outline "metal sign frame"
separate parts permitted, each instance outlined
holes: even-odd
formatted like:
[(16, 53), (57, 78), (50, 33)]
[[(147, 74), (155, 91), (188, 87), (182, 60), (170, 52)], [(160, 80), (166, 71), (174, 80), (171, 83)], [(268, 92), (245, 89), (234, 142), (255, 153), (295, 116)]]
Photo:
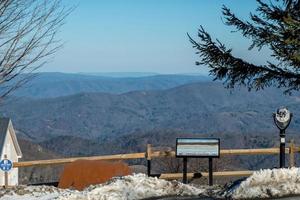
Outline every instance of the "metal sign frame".
[[(182, 158), (186, 157), (191, 158), (219, 158), (220, 156), (220, 138), (176, 138), (176, 157), (178, 158)], [(211, 155), (213, 156), (207, 155), (178, 155), (178, 148), (177, 150), (178, 144), (178, 140), (180, 140), (181, 139), (198, 140), (217, 140), (218, 148), (218, 155)]]

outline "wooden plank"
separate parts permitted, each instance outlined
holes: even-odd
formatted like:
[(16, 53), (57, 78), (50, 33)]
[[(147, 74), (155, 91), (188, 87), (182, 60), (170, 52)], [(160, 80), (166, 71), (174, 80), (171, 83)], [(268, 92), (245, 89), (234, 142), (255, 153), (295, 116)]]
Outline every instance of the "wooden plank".
[(152, 147), (151, 144), (147, 144), (147, 149), (146, 152), (147, 150), (146, 155), (147, 160), (151, 160), (152, 151)]
[[(220, 150), (220, 154), (223, 155), (261, 155), (274, 154), (278, 154), (279, 152), (279, 148), (266, 148), (262, 149), (226, 149)], [(289, 151), (288, 147), (287, 149), (286, 147), (286, 153), (290, 152)]]
[(152, 158), (157, 157), (175, 157), (175, 151), (154, 151), (156, 152), (152, 152), (151, 157), (154, 157)]
[(137, 159), (144, 158), (146, 157), (145, 153), (132, 153), (130, 154), (126, 154), (108, 155), (100, 156), (84, 157), (64, 158), (60, 159), (42, 160), (29, 161), (17, 162), (13, 163), (13, 167), (28, 167), (32, 166), (51, 165), (64, 164), (76, 161), (77, 160), (118, 160)]
[[(249, 176), (253, 174), (255, 172), (253, 171), (222, 171), (220, 172), (213, 172), (213, 176), (219, 177), (230, 176), (228, 177), (233, 176)], [(208, 177), (208, 173), (204, 172), (206, 173), (202, 173), (202, 174), (204, 177)]]
[[(77, 160), (83, 159), (88, 160), (118, 160), (137, 159), (146, 158), (147, 153), (133, 153), (129, 154), (125, 154), (109, 155), (100, 156), (84, 157), (64, 158), (60, 159), (44, 160), (29, 161), (17, 162), (13, 163), (15, 168), (16, 167), (26, 167), (44, 165), (50, 165), (63, 164), (73, 162)], [(279, 148), (267, 148), (263, 149), (224, 149), (220, 151), (221, 155), (257, 155), (278, 154), (279, 152)], [(148, 158), (167, 157), (175, 157), (175, 151), (156, 151), (151, 153)], [(300, 147), (295, 147), (293, 152), (300, 152)], [(286, 148), (286, 154), (290, 153), (290, 152), (289, 148)], [(149, 150), (151, 150), (150, 147)]]
[(295, 146), (293, 138), (290, 142), (290, 154), (289, 163), (289, 167), (294, 167), (295, 165), (295, 150), (294, 152)]
[[(259, 149), (224, 149), (220, 150), (220, 154), (223, 155), (263, 155), (274, 154), (278, 154), (279, 152), (279, 148), (263, 148)], [(175, 157), (175, 151), (155, 151), (157, 152), (152, 152), (152, 157)], [(286, 154), (289, 154), (289, 148), (286, 148)], [(300, 150), (300, 148), (298, 149), (295, 148), (294, 153), (296, 150)]]
[[(223, 171), (219, 172), (214, 172), (213, 175), (215, 177), (228, 177), (235, 176), (233, 177), (239, 176), (241, 177), (248, 176), (252, 175), (254, 171)], [(167, 180), (176, 179), (181, 179), (183, 175), (182, 173), (166, 173), (164, 174), (160, 174), (162, 175), (158, 178), (165, 179), (169, 179)], [(187, 177), (188, 179), (192, 179), (194, 177), (194, 173), (187, 173)], [(203, 177), (207, 177), (209, 176), (208, 172), (201, 172), (201, 173)]]
[[(174, 179), (181, 179), (183, 178), (183, 174), (181, 173), (164, 173), (166, 174), (161, 174), (159, 178), (161, 179), (165, 179), (169, 180)], [(190, 179), (194, 177), (194, 173), (187, 173), (187, 178)]]
[(295, 146), (294, 149), (295, 154), (296, 152), (300, 152), (300, 147)]

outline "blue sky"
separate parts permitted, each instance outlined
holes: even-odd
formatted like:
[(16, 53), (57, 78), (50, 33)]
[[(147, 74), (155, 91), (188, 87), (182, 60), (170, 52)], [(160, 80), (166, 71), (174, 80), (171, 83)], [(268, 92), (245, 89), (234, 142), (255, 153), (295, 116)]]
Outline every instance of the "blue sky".
[(256, 3), (254, 0), (245, 0), (241, 1), (235, 0), (78, 0), (74, 1), (65, 1), (67, 4), (78, 5), (71, 15), (67, 18), (66, 23), (61, 30), (59, 36), (65, 43), (64, 47), (55, 56), (50, 63), (44, 66), (40, 71), (79, 72), (146, 72), (169, 73), (205, 73), (208, 69), (194, 65), (197, 58), (186, 35), (187, 32), (196, 39), (197, 29), (201, 24), (214, 37), (218, 38), (229, 47), (232, 48), (236, 56), (242, 57), (251, 62), (258, 64), (264, 63), (269, 53), (267, 49), (264, 49), (260, 52), (248, 52), (248, 48), (250, 41), (244, 38), (238, 33), (231, 33), (232, 28), (225, 26), (221, 19), (221, 7), (224, 4), (231, 8), (240, 18), (247, 19), (250, 11), (255, 11)]

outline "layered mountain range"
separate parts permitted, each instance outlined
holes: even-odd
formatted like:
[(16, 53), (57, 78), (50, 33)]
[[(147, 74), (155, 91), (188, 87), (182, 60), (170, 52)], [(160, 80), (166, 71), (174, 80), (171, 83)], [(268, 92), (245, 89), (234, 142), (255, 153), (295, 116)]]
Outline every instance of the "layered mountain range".
[[(284, 95), (282, 90), (275, 88), (268, 88), (262, 91), (249, 91), (245, 88), (239, 87), (231, 90), (225, 89), (221, 83), (211, 81), (209, 77), (182, 75), (160, 75), (137, 77), (107, 77), (92, 75), (49, 73), (42, 73), (27, 85), (15, 92), (13, 96), (5, 101), (0, 108), (0, 113), (4, 116), (12, 118), (14, 126), (17, 130), (18, 137), (22, 139), (23, 148), (28, 155), (25, 159), (29, 160), (50, 155), (58, 157), (107, 154), (144, 151), (146, 144), (150, 143), (158, 147), (169, 146), (174, 147), (176, 137), (188, 136), (193, 137), (220, 137), (222, 147), (231, 148), (270, 147), (276, 145), (278, 132), (273, 123), (272, 114), (279, 106), (286, 106), (295, 114), (290, 127), (287, 131), (289, 138), (299, 139), (297, 132), (300, 127), (300, 96), (297, 91), (292, 95)], [(274, 159), (257, 158), (255, 164), (246, 159), (241, 160), (239, 168), (254, 168), (275, 162)], [(44, 151), (37, 151), (38, 147)], [(47, 152), (44, 156), (43, 152)]]
[(170, 89), (133, 91), (120, 94), (99, 92), (81, 92), (71, 95), (52, 98), (35, 98), (31, 96), (15, 98), (8, 101), (0, 108), (2, 115), (11, 117), (21, 136), (34, 141), (41, 141), (60, 136), (73, 136), (88, 139), (100, 137), (115, 137), (140, 131), (162, 130), (166, 129), (194, 133), (242, 133), (269, 132), (276, 131), (273, 123), (272, 114), (279, 106), (287, 106), (295, 115), (290, 131), (295, 131), (299, 129), (299, 121), (300, 111), (299, 107), (300, 99), (297, 93), (291, 96), (283, 95), (283, 91), (276, 88), (270, 88), (263, 91), (251, 92), (244, 88), (237, 88), (233, 90), (224, 89), (222, 84), (214, 82), (198, 82), (181, 85)]

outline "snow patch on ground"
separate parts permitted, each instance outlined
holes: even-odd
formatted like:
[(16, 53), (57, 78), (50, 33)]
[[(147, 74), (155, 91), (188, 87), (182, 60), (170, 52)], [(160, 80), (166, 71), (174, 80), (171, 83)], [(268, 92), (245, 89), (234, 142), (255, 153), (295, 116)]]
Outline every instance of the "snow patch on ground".
[(95, 200), (93, 199), (102, 200), (133, 200), (147, 198), (152, 197), (172, 195), (185, 196), (193, 196), (207, 193), (206, 192), (206, 189), (183, 184), (179, 182), (175, 181), (168, 181), (147, 176), (143, 174), (137, 174), (133, 175), (127, 176), (120, 178), (115, 178), (106, 184), (102, 184), (89, 187), (82, 191), (72, 190), (64, 190), (52, 187), (46, 186), (32, 186), (20, 188), (13, 190), (1, 195), (0, 200), (48, 200)]
[(0, 200), (136, 200), (145, 198), (165, 196), (204, 196), (211, 195), (215, 197), (220, 197), (224, 198), (228, 197), (231, 199), (248, 199), (269, 198), (273, 199), (280, 197), (295, 195), (300, 195), (300, 168), (291, 168), (289, 169), (267, 169), (258, 171), (239, 184), (224, 191), (224, 188), (215, 186), (214, 187), (186, 185), (176, 181), (168, 181), (147, 176), (144, 174), (137, 174), (113, 179), (106, 184), (94, 185), (89, 187), (82, 191), (66, 189), (62, 189), (46, 186), (21, 186), (8, 190), (0, 190)]
[(286, 169), (267, 169), (258, 171), (241, 183), (230, 195), (234, 199), (243, 199), (264, 198), (270, 198), (287, 196), (292, 195), (300, 195), (300, 168), (292, 168)]

